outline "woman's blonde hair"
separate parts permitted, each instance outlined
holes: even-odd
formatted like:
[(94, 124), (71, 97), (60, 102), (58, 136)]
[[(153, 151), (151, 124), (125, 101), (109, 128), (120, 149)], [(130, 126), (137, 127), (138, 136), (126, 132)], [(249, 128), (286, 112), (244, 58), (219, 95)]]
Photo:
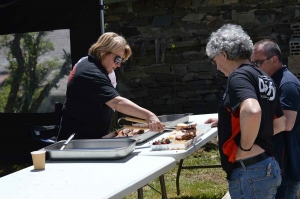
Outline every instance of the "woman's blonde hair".
[[(131, 56), (132, 52), (130, 47), (124, 37), (121, 36), (113, 32), (106, 32), (99, 37), (96, 43), (95, 43), (89, 48), (88, 53), (93, 56), (97, 58), (98, 60), (102, 60), (106, 55), (115, 50), (119, 49), (123, 49), (124, 51), (124, 57), (122, 57), (126, 60)], [(104, 56), (101, 56), (101, 52), (104, 52)]]

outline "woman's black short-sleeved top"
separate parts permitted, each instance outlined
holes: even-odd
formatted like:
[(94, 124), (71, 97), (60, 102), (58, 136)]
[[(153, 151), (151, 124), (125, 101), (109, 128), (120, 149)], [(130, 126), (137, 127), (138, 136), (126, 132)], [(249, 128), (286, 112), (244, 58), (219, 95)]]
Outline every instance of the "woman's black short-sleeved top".
[(218, 127), (219, 149), (221, 156), (221, 161), (223, 169), (227, 172), (227, 179), (230, 176), (233, 169), (233, 164), (235, 160), (235, 154), (240, 142), (240, 128), (239, 105), (245, 100), (251, 98), (256, 99), (260, 105), (262, 113), (261, 121), (259, 131), (255, 143), (264, 149), (268, 153), (275, 156), (273, 146), (272, 137), (274, 133), (273, 124), (273, 119), (283, 116), (283, 112), (280, 105), (279, 98), (279, 92), (277, 87), (271, 77), (258, 68), (251, 65), (246, 65), (244, 64), (232, 72), (228, 78), (227, 89), (223, 96), (223, 98), (218, 107)]
[(97, 59), (89, 55), (89, 56), (82, 58), (73, 68), (68, 78), (66, 97), (63, 110), (63, 117), (60, 132), (59, 139), (65, 139), (73, 133), (77, 133), (73, 139), (87, 139), (100, 138), (108, 133), (111, 123), (112, 109), (104, 103), (120, 95), (113, 86), (104, 67), (100, 63)]

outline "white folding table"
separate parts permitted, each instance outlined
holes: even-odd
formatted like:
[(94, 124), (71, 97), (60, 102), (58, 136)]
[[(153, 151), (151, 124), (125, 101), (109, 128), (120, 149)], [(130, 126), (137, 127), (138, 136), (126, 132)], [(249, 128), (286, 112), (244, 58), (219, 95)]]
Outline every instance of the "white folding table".
[(176, 161), (170, 157), (138, 156), (134, 153), (121, 160), (91, 161), (47, 161), (45, 170), (39, 171), (35, 171), (32, 166), (26, 168), (6, 176), (0, 178), (0, 198), (11, 199), (50, 199), (65, 198), (80, 199), (85, 198), (94, 199), (106, 199), (110, 198), (115, 199), (120, 199), (137, 190), (139, 198), (143, 198), (142, 187), (155, 179), (159, 177), (162, 188), (162, 197), (167, 199), (163, 175), (176, 166)]
[[(210, 141), (217, 136), (218, 130), (217, 132), (217, 127), (213, 127), (213, 128), (201, 136), (200, 140), (194, 143), (189, 147), (185, 150), (167, 150), (155, 151), (151, 149), (151, 145), (154, 139), (158, 139), (156, 138), (155, 138), (139, 146), (136, 146), (134, 152), (139, 152), (138, 156), (150, 156), (167, 157), (171, 157), (175, 159), (179, 164), (176, 179), (177, 196), (178, 195), (180, 194), (179, 181), (180, 174), (182, 169), (186, 169), (207, 168), (214, 168), (221, 167), (221, 165), (217, 165), (197, 166), (183, 166), (183, 160), (196, 151), (208, 142)], [(205, 121), (210, 118), (218, 118), (217, 112), (213, 114), (193, 115), (189, 116), (189, 122), (194, 122), (198, 124), (204, 124)], [(158, 137), (158, 138), (163, 137), (165, 136), (163, 134)]]

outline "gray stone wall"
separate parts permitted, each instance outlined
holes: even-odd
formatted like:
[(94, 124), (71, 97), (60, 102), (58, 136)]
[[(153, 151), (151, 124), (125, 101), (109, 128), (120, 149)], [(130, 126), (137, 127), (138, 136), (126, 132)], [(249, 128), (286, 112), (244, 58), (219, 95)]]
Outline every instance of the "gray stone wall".
[(283, 53), (284, 62), (289, 57), (289, 41), (293, 32), (290, 27), (292, 23), (298, 22), (300, 18), (300, 0), (269, 1), (249, 0), (140, 0), (129, 2), (108, 4), (105, 13), (106, 32), (112, 31), (123, 35), (129, 43), (133, 51), (132, 57), (121, 68), (116, 71), (118, 84), (117, 88), (121, 95), (154, 112), (159, 115), (164, 114), (185, 113), (190, 112), (196, 114), (214, 113), (226, 87), (227, 78), (214, 67), (205, 56), (206, 43), (210, 33), (226, 23), (241, 24), (255, 42), (263, 38), (271, 38), (276, 40), (280, 46)]

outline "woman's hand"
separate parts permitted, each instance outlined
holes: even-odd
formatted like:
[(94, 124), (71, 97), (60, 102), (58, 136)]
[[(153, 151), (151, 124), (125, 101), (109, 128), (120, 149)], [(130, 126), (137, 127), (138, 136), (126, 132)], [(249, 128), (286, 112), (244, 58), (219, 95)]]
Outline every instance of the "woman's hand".
[(217, 127), (218, 123), (218, 118), (210, 118), (208, 119), (203, 123), (207, 124), (211, 124), (211, 127)]
[[(210, 118), (208, 119), (203, 123), (207, 124), (211, 124), (211, 127), (217, 127), (218, 123), (218, 118)], [(218, 137), (217, 135), (216, 142), (219, 143)]]
[(150, 128), (150, 131), (159, 132), (163, 132), (164, 130), (164, 126), (160, 121), (156, 115), (151, 115), (147, 120), (149, 128)]
[(146, 120), (148, 124), (150, 130), (156, 132), (163, 132), (164, 130), (164, 125), (163, 125), (155, 114), (148, 110), (139, 106), (131, 101), (125, 98), (118, 96), (107, 102), (106, 103), (107, 105), (113, 109), (117, 110), (118, 112), (138, 118)]

